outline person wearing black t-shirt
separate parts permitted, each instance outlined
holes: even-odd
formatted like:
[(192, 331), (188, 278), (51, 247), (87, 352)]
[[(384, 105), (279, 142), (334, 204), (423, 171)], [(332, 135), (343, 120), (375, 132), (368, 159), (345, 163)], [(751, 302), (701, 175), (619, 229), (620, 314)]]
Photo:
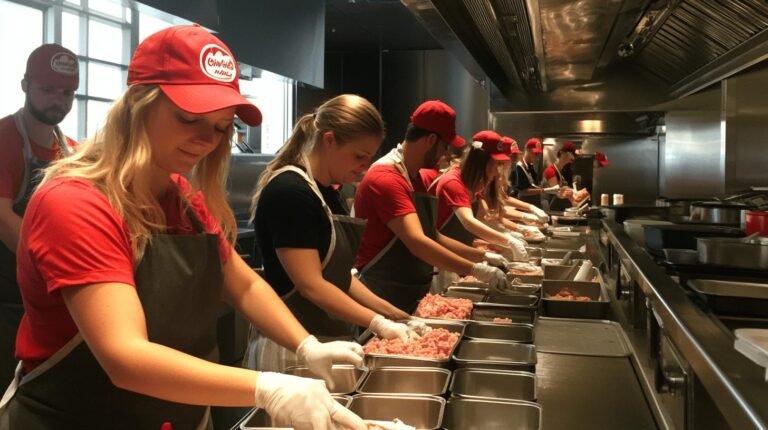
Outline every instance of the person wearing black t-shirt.
[[(321, 105), (314, 114), (304, 115), (297, 123), (291, 136), (261, 177), (252, 204), (252, 213), (258, 246), (263, 257), (265, 277), (302, 324), (313, 334), (326, 340), (351, 339), (355, 325), (369, 328), (381, 338), (406, 340), (413, 335), (412, 328), (393, 319), (405, 319), (409, 316), (368, 290), (351, 272), (365, 221), (349, 217), (334, 184), (351, 183), (368, 167), (384, 136), (384, 125), (379, 113), (365, 98), (352, 95), (340, 95)], [(263, 336), (252, 336), (245, 365), (265, 371), (284, 371), (287, 367), (297, 364), (295, 355)]]
[(510, 179), (513, 185), (513, 196), (525, 202), (541, 208), (541, 195), (543, 190), (539, 187), (540, 179), (534, 168), (534, 164), (543, 152), (541, 140), (537, 138), (532, 138), (527, 141), (523, 158), (516, 163)]

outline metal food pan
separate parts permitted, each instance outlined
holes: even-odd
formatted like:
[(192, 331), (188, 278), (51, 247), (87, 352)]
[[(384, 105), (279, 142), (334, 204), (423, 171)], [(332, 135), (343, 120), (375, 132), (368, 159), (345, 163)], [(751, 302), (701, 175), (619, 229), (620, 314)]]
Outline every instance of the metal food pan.
[(532, 324), (521, 324), (515, 323), (511, 324), (501, 323), (477, 322), (469, 322), (465, 328), (464, 339), (487, 340), (526, 343), (533, 343), (534, 339), (534, 328)]
[(536, 317), (537, 312), (536, 308), (517, 306), (496, 304), (490, 303), (477, 303), (473, 308), (470, 319), (473, 321), (480, 321), (491, 322), (496, 318), (507, 318), (511, 319), (513, 323), (519, 323), (530, 324), (534, 322)]
[(575, 260), (583, 260), (587, 258), (585, 254), (579, 251), (573, 250), (551, 249), (547, 249), (542, 253), (542, 258), (553, 259), (560, 259), (564, 258), (567, 253), (571, 251), (571, 258)]
[(461, 342), (453, 356), (453, 360), (459, 368), (477, 368), (511, 370), (534, 372), (537, 360), (535, 346), (528, 344), (492, 341), (466, 340)]
[(439, 396), (445, 394), (447, 390), (451, 374), (449, 370), (438, 368), (412, 367), (383, 367), (370, 371), (358, 390), (362, 394), (421, 395), (434, 395)]
[(496, 401), (452, 398), (447, 402), (443, 424), (443, 429), (448, 430), (537, 430), (541, 428), (541, 406), (536, 403), (523, 401)]
[[(741, 239), (725, 238), (697, 238), (697, 247), (699, 255), (699, 261), (703, 264), (750, 269), (768, 269), (768, 243), (764, 243), (762, 239), (755, 243), (743, 243)], [(768, 242), (768, 238), (764, 240)]]
[(540, 296), (541, 288), (541, 284), (514, 284), (510, 283), (494, 291), (494, 295), (527, 295)]
[(463, 298), (471, 300), (473, 302), (484, 302), (488, 294), (488, 289), (484, 288), (472, 287), (449, 286), (443, 294), (443, 296), (453, 298)]
[[(356, 392), (365, 375), (365, 371), (354, 366), (350, 365), (333, 365), (331, 371), (331, 376), (334, 384), (332, 394), (337, 394), (342, 395)], [(306, 367), (298, 366), (287, 368), (284, 373), (296, 376), (318, 379), (321, 379)]]
[[(544, 280), (560, 280), (573, 281), (581, 266), (576, 265), (548, 265), (544, 267)], [(589, 272), (588, 276), (588, 280), (599, 279), (599, 273), (596, 267), (592, 267)]]
[[(450, 366), (450, 357), (442, 359), (435, 359), (400, 355), (396, 355), (373, 353), (366, 353), (364, 359), (366, 366), (370, 369), (375, 369), (386, 366), (407, 367), (431, 367), (446, 368)], [(462, 338), (465, 326), (463, 322), (448, 320), (424, 319), (417, 318), (432, 328), (443, 328), (451, 332), (458, 333), (459, 338), (450, 355), (454, 353)], [(373, 338), (374, 334), (368, 331), (361, 336), (363, 345)]]
[(754, 283), (719, 280), (694, 279), (687, 282), (688, 287), (705, 298), (707, 304), (715, 314), (746, 317), (768, 318), (768, 283)]
[(435, 396), (393, 396), (369, 394), (358, 394), (353, 397), (349, 409), (365, 420), (393, 421), (396, 417), (406, 424), (421, 430), (435, 430), (441, 427), (446, 400)]
[[(565, 318), (605, 319), (609, 308), (609, 299), (607, 294), (602, 288), (600, 283), (592, 282), (558, 281), (548, 280), (542, 284), (542, 292), (543, 314), (547, 316)], [(555, 295), (561, 290), (567, 287), (581, 295), (588, 296), (592, 301), (586, 302), (552, 299), (547, 297), (547, 295)]]
[[(522, 284), (526, 284), (541, 285), (542, 281), (543, 281), (544, 277), (540, 275), (514, 275), (511, 273), (507, 273), (506, 278), (509, 284), (517, 283)], [(519, 280), (519, 282), (515, 282), (515, 280)]]
[(537, 308), (539, 303), (539, 299), (538, 295), (530, 295), (516, 294), (512, 295), (508, 294), (492, 294), (487, 297), (486, 303), (509, 305), (534, 308)]
[[(240, 426), (235, 427), (241, 430), (266, 430), (268, 429), (273, 430), (278, 429), (293, 430), (289, 427), (274, 427), (271, 417), (266, 412), (264, 409), (253, 408), (240, 422)], [(353, 397), (345, 395), (343, 396), (338, 395), (334, 395), (333, 398), (343, 406), (348, 407)]]
[(580, 250), (581, 247), (586, 245), (586, 236), (582, 235), (578, 237), (550, 237), (544, 244), (544, 249), (547, 250), (557, 249), (558, 250)]
[(483, 400), (514, 400), (535, 401), (537, 397), (537, 382), (535, 374), (528, 372), (476, 369), (465, 368), (455, 370), (450, 386), (450, 392), (453, 397), (478, 399)]

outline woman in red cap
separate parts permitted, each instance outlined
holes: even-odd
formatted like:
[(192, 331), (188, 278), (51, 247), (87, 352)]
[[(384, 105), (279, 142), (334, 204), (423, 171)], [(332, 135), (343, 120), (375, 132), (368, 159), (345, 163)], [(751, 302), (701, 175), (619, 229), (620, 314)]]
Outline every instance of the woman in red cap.
[(262, 407), (280, 424), (301, 429), (364, 428), (363, 421), (333, 400), (321, 381), (218, 365), (216, 330), (220, 299), (228, 300), (263, 333), (293, 351), (317, 373), (327, 376), (334, 359), (361, 365), (361, 346), (348, 342), (322, 344), (309, 335), (267, 283), (257, 276), (232, 248), (236, 224), (225, 198), (224, 186), (235, 113), (248, 125), (259, 125), (262, 113), (239, 93), (237, 63), (226, 45), (199, 26), (176, 26), (156, 33), (140, 43), (129, 66), (127, 91), (111, 108), (103, 128), (74, 154), (48, 167), (41, 185), (29, 203), (18, 248), (18, 276), (25, 307), (17, 343), (17, 356), (21, 361), (13, 383), (3, 400), (4, 420), (17, 429), (201, 429), (210, 428), (208, 405)]
[(477, 218), (477, 195), (489, 191), (485, 194), (489, 207), (497, 207), (500, 197), (497, 192), (497, 178), (500, 174), (500, 165), (509, 161), (509, 146), (502, 141), (502, 137), (495, 132), (487, 130), (474, 134), (471, 146), (467, 149), (459, 167), (449, 171), (437, 182), (435, 191), (439, 201), (438, 206), (437, 225), (441, 234), (469, 245), (474, 239), (478, 238), (494, 244), (506, 246), (513, 249), (513, 260), (528, 260), (524, 242), (518, 234), (500, 232), (488, 226)]

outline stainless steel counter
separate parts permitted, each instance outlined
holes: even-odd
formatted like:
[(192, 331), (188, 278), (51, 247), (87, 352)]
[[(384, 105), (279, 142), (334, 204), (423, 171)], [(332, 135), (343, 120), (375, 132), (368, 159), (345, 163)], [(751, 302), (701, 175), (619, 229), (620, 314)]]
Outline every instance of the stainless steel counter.
[[(604, 219), (601, 226), (625, 274), (639, 289), (646, 300), (634, 300), (633, 307), (638, 310), (642, 317), (630, 316), (630, 323), (636, 327), (643, 323), (642, 308), (656, 321), (673, 345), (672, 349), (676, 350), (688, 364), (695, 377), (727, 422), (728, 426), (734, 429), (768, 429), (768, 384), (764, 379), (764, 370), (736, 351), (733, 346), (733, 334), (718, 322), (714, 315), (703, 310), (690, 299), (683, 288), (678, 284), (657, 265), (646, 251), (635, 244), (617, 223)], [(617, 290), (620, 297), (623, 293), (631, 297), (633, 292)]]

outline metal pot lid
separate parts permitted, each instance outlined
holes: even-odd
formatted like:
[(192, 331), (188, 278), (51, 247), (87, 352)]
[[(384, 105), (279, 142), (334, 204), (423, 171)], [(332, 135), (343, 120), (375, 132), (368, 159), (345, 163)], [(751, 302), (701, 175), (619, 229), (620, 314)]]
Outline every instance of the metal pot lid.
[(692, 204), (693, 207), (711, 208), (734, 209), (747, 209), (749, 206), (743, 203), (737, 202), (708, 201), (702, 201), (693, 203)]

